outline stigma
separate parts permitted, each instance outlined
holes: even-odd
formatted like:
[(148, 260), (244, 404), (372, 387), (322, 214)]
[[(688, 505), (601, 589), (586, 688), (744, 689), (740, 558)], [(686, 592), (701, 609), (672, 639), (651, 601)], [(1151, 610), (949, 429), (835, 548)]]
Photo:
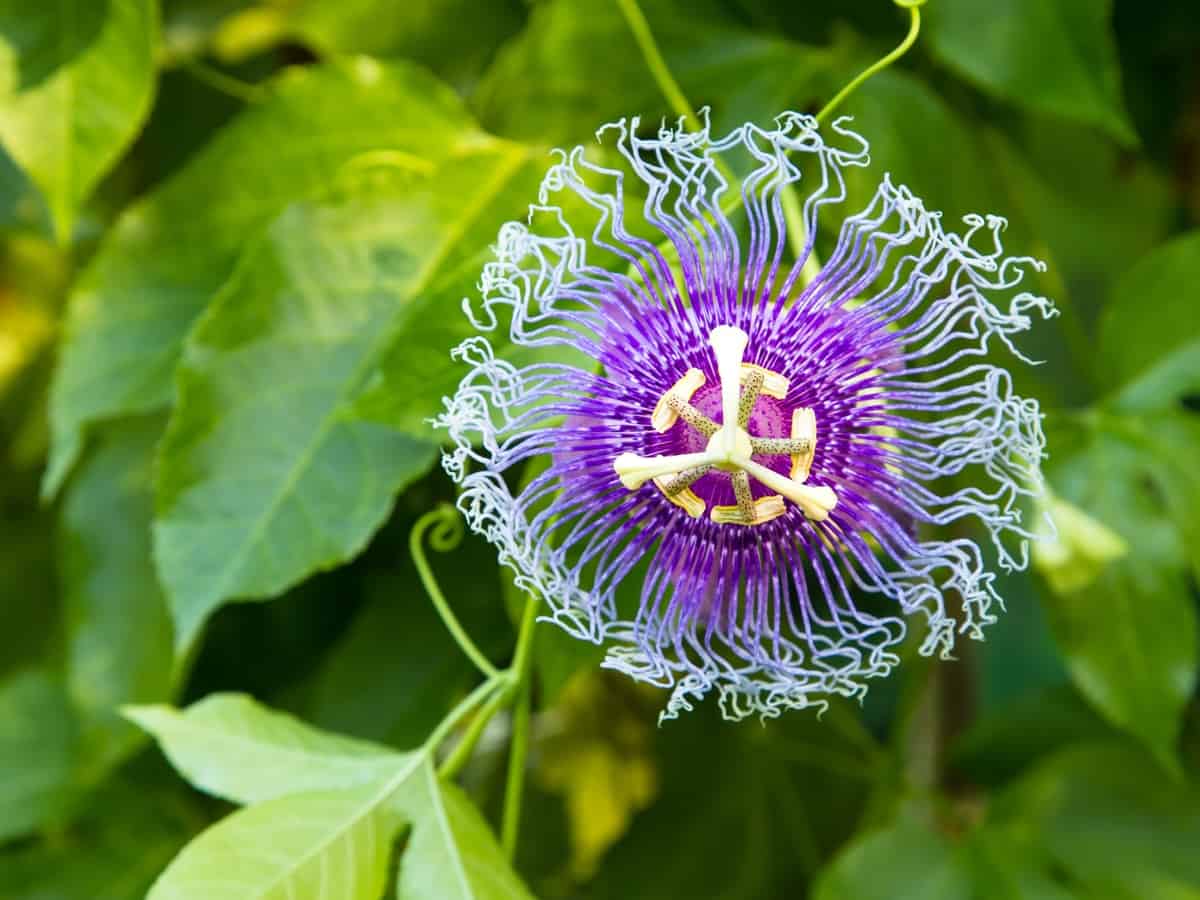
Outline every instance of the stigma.
[[(681, 421), (707, 441), (702, 452), (646, 457), (624, 452), (614, 459), (614, 469), (624, 487), (635, 491), (649, 481), (670, 501), (697, 519), (705, 514), (706, 504), (691, 487), (704, 476), (719, 472), (728, 475), (735, 500), (734, 505), (714, 505), (709, 514), (715, 523), (748, 526), (763, 524), (787, 513), (785, 500), (797, 506), (809, 520), (825, 521), (838, 501), (832, 487), (806, 485), (816, 449), (817, 425), (813, 409), (800, 407), (792, 413), (790, 434), (786, 437), (755, 437), (747, 429), (756, 404), (761, 394), (781, 400), (787, 396), (789, 382), (785, 375), (743, 361), (749, 340), (744, 330), (733, 326), (719, 326), (710, 332), (709, 342), (716, 359), (721, 399), (721, 423), (712, 420), (690, 401), (705, 384), (706, 376), (697, 368), (688, 369), (657, 402), (649, 420), (652, 427), (663, 434)], [(789, 475), (785, 475), (755, 460), (754, 456), (790, 456)], [(751, 489), (751, 478), (773, 493), (755, 499)]]

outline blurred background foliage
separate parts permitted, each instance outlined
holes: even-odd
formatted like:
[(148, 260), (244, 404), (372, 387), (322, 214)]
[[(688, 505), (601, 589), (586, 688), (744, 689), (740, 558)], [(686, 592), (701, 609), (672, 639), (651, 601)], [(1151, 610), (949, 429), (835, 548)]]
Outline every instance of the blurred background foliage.
[[(478, 680), (428, 602), (407, 551), (414, 520), (454, 492), (436, 464), (438, 439), (424, 423), (459, 377), (447, 350), (468, 331), (460, 309), (500, 224), (524, 213), (553, 147), (588, 141), (603, 122), (638, 114), (650, 128), (669, 112), (616, 4), (605, 0), (96, 0), (0, 0), (0, 862), (0, 898), (139, 898), (184, 845), (244, 802), (223, 836), (292, 859), (293, 872), (235, 871), (221, 887), (222, 851), (202, 838), (176, 868), (173, 896), (242, 897), (274, 878), (316, 898), (325, 855), (296, 860), (315, 842), (351, 859), (361, 875), (344, 897), (743, 898), (1200, 898), (1200, 708), (1196, 693), (1200, 496), (1200, 19), (1186, 0), (930, 0), (917, 47), (842, 107), (872, 144), (873, 168), (852, 174), (851, 202), (863, 203), (884, 171), (954, 218), (974, 210), (1008, 217), (1007, 247), (1048, 261), (1039, 287), (1063, 313), (1033, 334), (1031, 353), (1046, 363), (1018, 374), (1020, 388), (1044, 404), (1054, 538), (1039, 546), (1030, 572), (1004, 578), (1007, 615), (950, 663), (911, 657), (866, 700), (761, 724), (726, 725), (710, 706), (658, 728), (662, 696), (597, 670), (598, 654), (545, 626), (537, 631), (530, 775), (514, 874), (483, 821), (498, 823), (511, 717), (494, 718), (455, 788), (437, 781), (421, 742)], [(720, 130), (792, 108), (812, 112), (904, 34), (906, 15), (884, 0), (646, 0), (643, 9), (675, 77)], [(512, 655), (519, 598), (482, 542), (469, 538), (431, 564), (463, 623), (497, 664)], [(360, 780), (404, 769), (398, 811), (370, 804)], [(159, 737), (178, 773), (129, 717)], [(363, 828), (403, 837), (364, 845)]]

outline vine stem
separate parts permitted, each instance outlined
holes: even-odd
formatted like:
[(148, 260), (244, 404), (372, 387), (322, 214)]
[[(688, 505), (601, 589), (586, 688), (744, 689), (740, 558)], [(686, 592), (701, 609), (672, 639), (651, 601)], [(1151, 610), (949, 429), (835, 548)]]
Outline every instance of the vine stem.
[[(616, 0), (657, 86), (674, 111), (695, 131), (702, 127), (690, 103), (669, 69), (637, 0)], [(819, 124), (864, 82), (902, 57), (914, 45), (920, 30), (919, 8), (926, 0), (893, 0), (897, 6), (908, 9), (910, 14), (910, 28), (902, 42), (889, 53), (864, 70), (834, 96), (814, 117)], [(781, 200), (790, 248), (794, 257), (798, 260), (804, 252), (807, 241), (807, 230), (793, 186), (789, 183), (782, 187)], [(821, 265), (815, 247), (809, 251), (801, 271), (801, 280), (804, 285), (810, 284), (820, 271)], [(732, 183), (735, 179), (732, 172), (720, 157), (713, 157), (713, 163), (727, 182)], [(743, 203), (742, 192), (731, 192), (731, 203), (721, 211), (728, 215)]]
[(530, 674), (533, 638), (539, 601), (532, 594), (526, 602), (512, 668), (515, 678), (516, 697), (513, 718), (513, 727), (506, 782), (501, 834), (501, 843), (508, 860), (513, 861), (519, 833), (527, 748), (532, 704), (532, 688)]
[(447, 602), (434, 577), (425, 555), (422, 540), (426, 532), (431, 528), (430, 547), (441, 552), (446, 552), (455, 548), (461, 541), (463, 534), (463, 525), (457, 511), (453, 506), (443, 503), (420, 518), (412, 528), (409, 544), (411, 555), (422, 583), (436, 610), (459, 647), (484, 676), (491, 680), (499, 677), (500, 672), (486, 657), (466, 632)]
[(824, 120), (849, 96), (864, 82), (902, 57), (914, 44), (919, 34), (921, 20), (919, 8), (926, 0), (894, 0), (897, 6), (908, 9), (910, 14), (910, 25), (908, 33), (898, 46), (864, 70), (834, 96), (814, 117), (819, 124)]
[(442, 720), (426, 740), (424, 747), (430, 751), (435, 751), (458, 723), (493, 691), (497, 689), (503, 682), (503, 677), (498, 675), (481, 683), (465, 698), (456, 705)]

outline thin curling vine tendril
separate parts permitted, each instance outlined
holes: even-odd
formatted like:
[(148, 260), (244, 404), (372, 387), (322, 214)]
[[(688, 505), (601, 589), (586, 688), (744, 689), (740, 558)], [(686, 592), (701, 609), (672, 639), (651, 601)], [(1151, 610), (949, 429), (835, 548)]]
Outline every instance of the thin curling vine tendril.
[(500, 672), (486, 657), (466, 632), (447, 602), (434, 577), (425, 555), (422, 543), (423, 536), (432, 527), (429, 540), (430, 547), (439, 552), (448, 552), (456, 548), (461, 542), (464, 530), (461, 519), (453, 506), (443, 503), (421, 517), (414, 526), (410, 534), (410, 552), (422, 584), (450, 633), (464, 653), (486, 678), (496, 678)]
[(458, 511), (450, 504), (441, 504), (416, 521), (410, 534), (410, 552), (422, 583), (440, 617), (463, 652), (485, 676), (485, 680), (446, 716), (426, 741), (426, 747), (434, 751), (471, 712), (482, 705), (455, 748), (439, 768), (439, 777), (454, 778), (467, 763), (489, 722), (500, 709), (515, 704), (502, 825), (502, 846), (510, 862), (515, 855), (523, 791), (525, 761), (531, 712), (530, 670), (532, 655), (532, 641), (539, 601), (531, 595), (526, 602), (511, 666), (501, 671), (492, 665), (467, 633), (447, 603), (426, 559), (422, 542), (428, 531), (429, 546), (440, 552), (449, 552), (461, 543), (464, 530)]
[[(702, 127), (692, 105), (671, 73), (657, 45), (644, 14), (635, 0), (615, 0), (625, 18), (650, 72), (661, 92), (672, 108), (691, 128), (698, 130)], [(919, 34), (921, 21), (919, 9), (927, 0), (892, 0), (897, 6), (910, 12), (910, 29), (898, 46), (857, 75), (815, 114), (814, 119), (820, 124), (864, 82), (902, 57), (914, 44)], [(802, 211), (791, 186), (784, 185), (781, 197), (784, 218), (788, 229), (788, 238), (794, 256), (798, 259), (804, 252), (807, 230), (802, 218)], [(801, 275), (803, 284), (810, 284), (820, 270), (820, 262), (814, 247), (805, 260)], [(733, 192), (721, 211), (728, 216), (744, 202), (740, 192)], [(726, 181), (734, 180), (726, 164), (718, 157), (712, 161)], [(674, 255), (674, 246), (659, 247), (670, 260)]]

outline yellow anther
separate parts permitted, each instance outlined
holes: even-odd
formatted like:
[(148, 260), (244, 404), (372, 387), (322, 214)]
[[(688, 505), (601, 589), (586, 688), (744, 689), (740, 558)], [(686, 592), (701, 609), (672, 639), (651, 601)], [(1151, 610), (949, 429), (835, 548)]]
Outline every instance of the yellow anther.
[(701, 370), (694, 368), (689, 368), (681, 378), (674, 384), (670, 390), (659, 399), (652, 413), (651, 420), (652, 427), (660, 433), (665, 432), (673, 426), (679, 417), (678, 411), (672, 408), (670, 401), (671, 396), (677, 397), (683, 403), (687, 403), (699, 388), (705, 384), (706, 378)]
[(755, 364), (743, 363), (741, 367), (741, 380), (744, 384), (751, 372), (761, 372), (764, 380), (761, 390), (763, 394), (781, 400), (786, 398), (789, 385), (789, 380), (783, 375)]
[(797, 453), (791, 456), (792, 463), (789, 476), (794, 480), (802, 483), (807, 480), (814, 459), (817, 439), (817, 430), (815, 414), (811, 408), (805, 407), (797, 409), (793, 412), (791, 431), (791, 439), (796, 440), (807, 441), (808, 447), (807, 452)]
[(744, 512), (737, 506), (713, 506), (710, 515), (712, 521), (719, 524), (758, 525), (783, 516), (786, 512), (786, 507), (783, 501), (783, 497), (777, 493), (756, 499), (753, 503), (753, 516), (747, 520)]
[(654, 483), (669, 501), (685, 510), (690, 517), (697, 518), (702, 516), (706, 507), (705, 503), (690, 487), (674, 490), (671, 483), (680, 476), (658, 477), (654, 479)]

